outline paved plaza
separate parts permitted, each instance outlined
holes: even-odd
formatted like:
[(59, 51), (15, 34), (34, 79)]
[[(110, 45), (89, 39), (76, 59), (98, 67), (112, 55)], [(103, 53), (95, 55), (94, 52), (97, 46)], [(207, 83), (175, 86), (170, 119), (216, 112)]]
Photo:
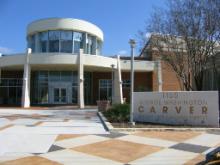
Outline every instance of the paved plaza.
[(195, 164), (204, 160), (206, 154), (220, 145), (220, 132), (216, 131), (165, 131), (125, 132), (107, 132), (104, 128), (97, 114), (97, 110), (45, 110), (6, 110), (0, 109), (0, 165), (19, 165), (23, 164), (44, 165), (58, 165), (62, 164), (71, 165), (123, 165), (141, 165), (150, 164), (154, 165), (163, 164), (175, 165), (186, 164)]

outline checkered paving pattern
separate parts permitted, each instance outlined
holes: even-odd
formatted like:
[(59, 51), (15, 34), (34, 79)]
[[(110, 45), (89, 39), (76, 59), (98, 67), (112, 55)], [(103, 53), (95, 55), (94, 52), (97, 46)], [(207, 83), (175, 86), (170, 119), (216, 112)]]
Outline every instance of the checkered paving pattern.
[[(15, 126), (4, 118), (0, 118), (0, 165), (7, 165), (34, 164), (39, 165), (61, 165), (59, 164), (71, 165), (143, 165), (147, 164), (158, 165), (162, 164), (167, 165), (179, 165), (183, 164), (186, 165), (197, 164), (205, 160), (205, 155), (209, 152), (220, 146), (220, 133), (208, 131), (209, 132), (177, 131), (152, 131), (129, 133), (116, 132), (106, 133), (104, 130), (103, 133), (91, 134), (82, 133), (75, 134), (70, 131), (69, 133), (64, 132), (54, 133), (50, 130), (48, 135), (43, 130), (41, 135), (37, 130), (34, 134), (33, 131), (25, 130), (29, 133), (20, 132), (17, 142), (9, 129)], [(29, 128), (42, 127), (56, 127), (58, 130), (58, 123), (60, 118), (49, 118), (46, 116), (35, 115), (35, 117), (41, 121), (32, 122), (25, 114), (23, 117), (27, 118), (26, 122)], [(12, 141), (13, 138), (14, 144), (8, 145), (2, 153), (1, 141)], [(10, 118), (18, 127), (22, 123), (21, 118), (21, 117), (16, 116)], [(67, 127), (67, 122), (74, 122), (67, 114), (65, 120), (61, 122), (60, 127)], [(3, 119), (6, 124), (3, 124)], [(9, 147), (15, 149), (8, 149)], [(92, 121), (90, 124), (94, 124)], [(77, 117), (82, 118), (82, 116)]]

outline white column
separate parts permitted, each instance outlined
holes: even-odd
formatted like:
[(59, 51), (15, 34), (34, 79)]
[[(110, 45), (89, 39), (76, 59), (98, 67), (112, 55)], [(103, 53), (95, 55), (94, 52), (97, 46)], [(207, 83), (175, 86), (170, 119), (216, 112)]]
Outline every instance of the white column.
[(158, 82), (158, 91), (161, 92), (162, 90), (162, 75), (161, 64), (161, 60), (157, 60), (157, 68)]
[(120, 56), (117, 56), (117, 67), (114, 71), (114, 92), (113, 103), (116, 103), (123, 104), (123, 98), (122, 87), (121, 72), (120, 60)]
[(22, 107), (26, 108), (30, 107), (30, 74), (31, 70), (29, 62), (29, 58), (31, 53), (31, 49), (29, 48), (27, 49), (27, 53), (26, 55), (24, 67), (23, 78), (22, 96)]
[(79, 108), (83, 109), (84, 107), (84, 66), (83, 68), (84, 58), (83, 49), (80, 49), (80, 52), (78, 56), (78, 102)]

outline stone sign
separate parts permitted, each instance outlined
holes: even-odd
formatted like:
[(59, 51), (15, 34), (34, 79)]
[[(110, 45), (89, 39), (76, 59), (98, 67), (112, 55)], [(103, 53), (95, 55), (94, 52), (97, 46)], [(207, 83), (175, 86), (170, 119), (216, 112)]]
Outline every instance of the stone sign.
[(184, 92), (134, 92), (134, 121), (144, 122), (159, 123), (175, 125), (183, 125), (204, 126), (219, 127), (219, 114), (218, 91), (192, 91), (188, 92), (182, 91)]

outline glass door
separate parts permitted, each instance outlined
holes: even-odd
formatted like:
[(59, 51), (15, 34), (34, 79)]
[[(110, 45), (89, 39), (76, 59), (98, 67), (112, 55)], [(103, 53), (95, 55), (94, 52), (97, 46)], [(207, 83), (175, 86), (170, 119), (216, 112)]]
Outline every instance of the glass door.
[(54, 88), (54, 103), (58, 104), (62, 104), (67, 102), (67, 95), (66, 88)]
[(60, 102), (62, 103), (66, 103), (67, 101), (66, 96), (67, 98), (66, 92), (66, 88), (60, 88)]

